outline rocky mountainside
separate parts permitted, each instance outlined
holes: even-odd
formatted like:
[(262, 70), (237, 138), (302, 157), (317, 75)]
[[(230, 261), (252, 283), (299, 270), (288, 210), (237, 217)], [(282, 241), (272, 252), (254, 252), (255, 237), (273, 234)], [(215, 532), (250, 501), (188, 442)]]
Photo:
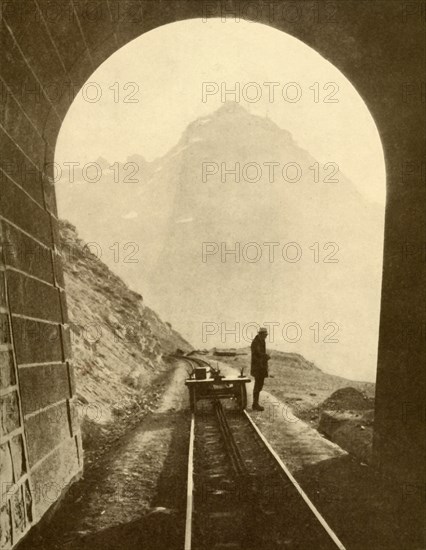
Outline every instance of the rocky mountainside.
[[(74, 184), (57, 185), (60, 213), (78, 225), (83, 237), (97, 240), (104, 253), (103, 260), (136, 289), (141, 288), (160, 315), (167, 316), (183, 335), (198, 347), (231, 346), (243, 343), (220, 330), (203, 342), (203, 323), (210, 322), (231, 328), (239, 324), (239, 334), (246, 323), (276, 322), (280, 324), (273, 347), (310, 357), (322, 368), (351, 378), (374, 379), (377, 348), (383, 238), (383, 211), (363, 197), (339, 169), (337, 158), (320, 163), (307, 151), (300, 148), (292, 135), (269, 119), (251, 114), (237, 103), (227, 103), (210, 115), (196, 120), (187, 127), (178, 143), (163, 157), (148, 163), (141, 155), (134, 155), (113, 170), (104, 159), (98, 159), (103, 168), (102, 179), (95, 183), (77, 179)], [(283, 326), (288, 322), (300, 325), (300, 339), (290, 332), (287, 339), (282, 337)], [(116, 246), (127, 247), (127, 261), (116, 262)], [(203, 258), (202, 251), (207, 242), (214, 252)]]
[[(77, 235), (75, 227), (66, 221), (60, 221), (61, 252), (64, 268), (77, 394), (77, 406), (85, 438), (90, 440), (99, 428), (106, 433), (111, 429), (115, 429), (115, 421), (126, 415), (143, 412), (155, 399), (159, 390), (158, 381), (171, 370), (166, 355), (178, 349), (189, 350), (193, 348), (166, 322), (162, 321), (158, 315), (145, 304), (141, 295), (133, 291), (96, 256)], [(86, 441), (90, 448), (91, 441)]]

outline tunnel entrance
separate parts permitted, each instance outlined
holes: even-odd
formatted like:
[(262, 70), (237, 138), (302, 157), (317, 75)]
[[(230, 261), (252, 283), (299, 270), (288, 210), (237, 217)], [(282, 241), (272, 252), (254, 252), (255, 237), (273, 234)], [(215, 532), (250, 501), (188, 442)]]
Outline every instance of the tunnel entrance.
[[(57, 253), (58, 226), (52, 167), (57, 136), (72, 99), (65, 92), (58, 103), (47, 93), (52, 83), (71, 83), (78, 89), (107, 57), (134, 38), (158, 26), (178, 20), (200, 16), (199, 7), (190, 2), (181, 2), (179, 14), (173, 6), (139, 4), (149, 10), (150, 17), (129, 18), (133, 2), (125, 2), (119, 19), (114, 18), (103, 1), (96, 21), (73, 5), (74, 17), (53, 22), (46, 12), (47, 2), (28, 2), (28, 11), (17, 11), (20, 5), (12, 2), (3, 11), (2, 30), (9, 61), (0, 71), (8, 102), (2, 114), (2, 157), (8, 160), (1, 166), (2, 301), (1, 305), (2, 325), (2, 410), (6, 419), (2, 470), (9, 488), (2, 501), (2, 524), (6, 525), (7, 545), (13, 545), (39, 520), (83, 468), (78, 426), (73, 423), (72, 405), (75, 393), (71, 366), (65, 297), (60, 260)], [(422, 173), (423, 143), (418, 124), (424, 115), (423, 104), (415, 98), (406, 101), (398, 92), (404, 88), (405, 77), (398, 69), (402, 59), (408, 74), (418, 75), (425, 56), (412, 56), (410, 48), (422, 35), (422, 21), (412, 13), (402, 12), (399, 2), (387, 3), (386, 10), (373, 15), (352, 1), (339, 7), (342, 18), (331, 34), (315, 20), (306, 17), (305, 25), (299, 26), (285, 18), (276, 19), (272, 25), (298, 38), (320, 53), (347, 76), (362, 96), (377, 125), (386, 157), (387, 199), (376, 401), (375, 448), (376, 463), (382, 471), (394, 476), (408, 506), (416, 506), (419, 492), (411, 489), (424, 486), (424, 381), (425, 343), (423, 337), (401, 338), (400, 327), (424, 326), (424, 313), (421, 303), (425, 287), (419, 274), (423, 274), (423, 242), (419, 236), (425, 223), (424, 180)], [(7, 242), (20, 250), (30, 247), (41, 259), (35, 263), (26, 255), (13, 255)], [(379, 22), (386, 19), (386, 51), (375, 29)], [(53, 499), (35, 490), (39, 482), (42, 486), (60, 488)], [(383, 90), (392, 90), (386, 102), (378, 91), (379, 79)], [(17, 93), (23, 82), (26, 90), (36, 90), (40, 93)], [(272, 24), (260, 14), (260, 23)], [(64, 9), (73, 4), (63, 0)]]
[[(196, 19), (163, 26), (139, 37), (113, 55), (87, 80), (64, 120), (57, 142), (54, 170), (59, 213), (74, 224), (95, 253), (147, 299), (148, 303), (198, 347), (242, 346), (250, 344), (256, 324), (268, 324), (270, 347), (303, 354), (327, 372), (353, 379), (375, 381), (383, 249), (385, 186), (384, 158), (378, 132), (367, 106), (344, 75), (303, 42), (267, 26), (242, 21), (236, 26), (224, 26), (220, 19), (207, 21)], [(219, 297), (212, 305), (211, 293)], [(175, 42), (185, 35), (178, 49)]]

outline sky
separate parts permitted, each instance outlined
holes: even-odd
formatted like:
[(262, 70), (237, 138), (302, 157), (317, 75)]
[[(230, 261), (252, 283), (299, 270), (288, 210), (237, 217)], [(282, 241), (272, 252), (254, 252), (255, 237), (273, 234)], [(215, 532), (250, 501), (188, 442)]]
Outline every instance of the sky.
[[(278, 30), (255, 22), (213, 19), (203, 22), (200, 18), (166, 25), (144, 34), (116, 52), (99, 67), (88, 80), (72, 105), (60, 132), (56, 154), (56, 162), (70, 161), (91, 162), (102, 156), (112, 163), (125, 160), (129, 154), (140, 153), (149, 161), (163, 155), (176, 143), (186, 126), (195, 119), (207, 115), (218, 108), (224, 100), (236, 100), (252, 113), (267, 116), (281, 127), (290, 131), (298, 144), (321, 162), (335, 162), (366, 198), (380, 204), (385, 204), (385, 168), (380, 139), (374, 122), (362, 99), (352, 85), (337, 68), (304, 43)], [(237, 94), (229, 93), (236, 88)]]
[[(298, 145), (322, 163), (336, 163), (343, 174), (350, 179), (364, 198), (383, 207), (385, 203), (385, 168), (382, 147), (375, 123), (360, 95), (340, 71), (319, 54), (299, 40), (273, 28), (254, 22), (213, 19), (203, 22), (199, 18), (163, 26), (141, 36), (116, 52), (92, 74), (69, 109), (58, 138), (55, 159), (60, 166), (65, 162), (91, 163), (101, 157), (107, 160), (110, 166), (136, 153), (151, 161), (166, 154), (179, 140), (186, 127), (198, 118), (207, 116), (221, 107), (224, 101), (237, 101), (251, 113), (268, 117), (280, 127), (290, 132)], [(369, 366), (352, 378), (375, 379), (377, 322), (370, 333), (370, 347), (363, 351), (370, 356)], [(380, 295), (381, 264), (373, 277), (375, 296)], [(86, 227), (96, 232), (95, 224), (102, 224), (102, 216), (97, 213)], [(126, 266), (113, 264), (108, 266), (126, 279)], [(378, 320), (378, 297), (370, 312)], [(138, 217), (136, 200), (135, 210), (127, 213), (128, 220)], [(60, 216), (67, 217), (67, 212), (63, 212), (58, 192)], [(349, 377), (354, 369), (348, 367), (344, 375)], [(79, 228), (79, 217), (70, 220)], [(140, 238), (147, 239), (146, 246), (150, 247), (149, 234)], [(87, 231), (82, 238), (93, 240)], [(148, 302), (155, 310), (156, 302)], [(378, 256), (381, 263), (381, 251), (378, 247)], [(342, 310), (347, 307), (342, 299)], [(150, 216), (146, 209), (142, 215)], [(326, 370), (328, 365), (319, 365)], [(360, 266), (368, 270), (371, 266)]]

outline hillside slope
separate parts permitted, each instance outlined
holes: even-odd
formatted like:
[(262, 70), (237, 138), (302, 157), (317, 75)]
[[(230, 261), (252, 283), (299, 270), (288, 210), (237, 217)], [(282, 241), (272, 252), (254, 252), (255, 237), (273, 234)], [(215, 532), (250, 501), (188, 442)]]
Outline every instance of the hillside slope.
[(61, 252), (64, 268), (77, 394), (77, 408), (82, 426), (85, 449), (98, 445), (100, 436), (110, 439), (111, 432), (120, 433), (127, 420), (136, 421), (138, 415), (143, 414), (159, 395), (161, 379), (166, 377), (171, 369), (165, 356), (179, 348), (186, 350), (193, 349), (169, 324), (162, 321), (156, 313), (144, 304), (142, 296), (131, 290), (101, 261), (96, 257), (78, 236), (75, 227), (66, 221), (60, 221)]

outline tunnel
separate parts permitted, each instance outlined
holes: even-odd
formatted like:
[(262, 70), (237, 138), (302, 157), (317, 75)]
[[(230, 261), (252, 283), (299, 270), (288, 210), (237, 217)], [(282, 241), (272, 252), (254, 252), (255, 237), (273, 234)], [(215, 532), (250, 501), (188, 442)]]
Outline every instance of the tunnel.
[(374, 467), (392, 480), (404, 506), (415, 509), (424, 501), (425, 477), (425, 454), (426, 276), (426, 246), (425, 93), (421, 78), (426, 62), (424, 44), (425, 15), (422, 3), (389, 0), (330, 2), (319, 2), (287, 3), (265, 3), (185, 0), (89, 0), (17, 0), (1, 4), (1, 38), (5, 61), (0, 68), (1, 89), (0, 228), (2, 246), (0, 260), (0, 318), (1, 475), (2, 479), (1, 524), (12, 526), (12, 547), (51, 510), (83, 471), (83, 451), (75, 407), (75, 388), (64, 282), (58, 246), (59, 240), (53, 173), (56, 140), (68, 108), (87, 79), (114, 52), (138, 36), (160, 26), (185, 19), (220, 17), (226, 26), (242, 18), (272, 26), (303, 41), (336, 66), (352, 83), (364, 100), (377, 125), (385, 154), (387, 192), (374, 437)]

